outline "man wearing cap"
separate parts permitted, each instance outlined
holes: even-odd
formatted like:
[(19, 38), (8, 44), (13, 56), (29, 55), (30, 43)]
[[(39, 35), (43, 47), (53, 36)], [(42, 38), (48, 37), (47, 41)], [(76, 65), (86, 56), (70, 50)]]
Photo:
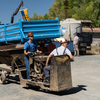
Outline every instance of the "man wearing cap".
[(32, 52), (38, 51), (36, 52), (42, 53), (42, 52), (38, 50), (38, 47), (36, 42), (34, 40), (33, 42), (34, 36), (32, 32), (29, 32), (28, 35), (29, 41), (25, 42), (24, 47), (24, 57), (25, 63), (27, 74), (27, 79), (30, 79), (30, 75), (29, 66), (29, 58), (32, 54)]
[(66, 54), (69, 55), (70, 59), (73, 59), (73, 57), (71, 53), (68, 49), (67, 46), (68, 48), (68, 43), (69, 43), (66, 39), (62, 39), (64, 40), (60, 41), (60, 44), (61, 46), (55, 49), (49, 54), (47, 58), (46, 65), (44, 68), (44, 73), (46, 78), (46, 82), (44, 83), (49, 83), (50, 81), (50, 77), (49, 73), (50, 69), (50, 66), (48, 66), (48, 63), (51, 56), (64, 55)]
[(74, 48), (74, 56), (77, 56), (75, 55), (79, 56), (79, 51), (78, 46), (79, 38), (76, 34), (75, 32), (74, 34), (73, 44)]

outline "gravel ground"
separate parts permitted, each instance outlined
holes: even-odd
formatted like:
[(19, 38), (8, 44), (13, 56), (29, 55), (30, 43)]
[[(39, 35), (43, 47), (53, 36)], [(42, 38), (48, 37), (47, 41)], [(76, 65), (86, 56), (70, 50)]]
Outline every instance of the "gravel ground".
[(0, 83), (0, 100), (100, 100), (100, 55), (84, 55), (86, 56), (74, 57), (74, 62), (71, 62), (72, 78), (73, 88), (69, 90), (57, 93), (53, 92), (38, 90), (33, 89), (29, 88), (26, 88), (22, 87), (19, 83), (19, 81), (13, 80), (14, 81), (9, 80), (9, 83), (4, 85), (1, 85)]

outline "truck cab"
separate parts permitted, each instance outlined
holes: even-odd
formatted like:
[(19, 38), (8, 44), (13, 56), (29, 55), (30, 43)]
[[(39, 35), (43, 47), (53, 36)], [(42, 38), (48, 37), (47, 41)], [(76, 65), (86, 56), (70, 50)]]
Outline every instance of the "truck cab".
[(92, 30), (91, 26), (92, 22), (92, 21), (77, 20), (76, 20), (72, 18), (68, 18), (68, 19), (61, 21), (60, 22), (60, 27), (62, 31), (64, 34), (64, 36), (63, 37), (71, 42), (70, 43), (68, 46), (69, 50), (73, 53), (74, 52), (73, 43), (74, 36), (72, 35), (75, 33), (77, 33), (77, 35), (79, 38), (79, 50), (80, 54), (86, 54), (87, 45), (88, 46), (90, 46), (92, 42), (92, 33), (94, 32), (88, 33), (89, 32), (84, 32), (82, 31), (83, 27), (87, 28), (87, 27), (91, 29)]

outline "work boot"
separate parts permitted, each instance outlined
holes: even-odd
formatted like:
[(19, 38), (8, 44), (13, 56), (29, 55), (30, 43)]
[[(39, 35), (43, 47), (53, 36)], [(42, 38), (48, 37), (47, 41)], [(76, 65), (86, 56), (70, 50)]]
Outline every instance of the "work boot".
[(46, 77), (46, 82), (45, 80), (44, 84), (50, 84), (50, 77)]

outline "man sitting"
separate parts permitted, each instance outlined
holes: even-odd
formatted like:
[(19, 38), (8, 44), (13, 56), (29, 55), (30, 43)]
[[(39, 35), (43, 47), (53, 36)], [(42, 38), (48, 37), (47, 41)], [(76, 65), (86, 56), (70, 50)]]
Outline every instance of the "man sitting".
[(68, 47), (68, 43), (69, 43), (66, 39), (62, 39), (64, 40), (60, 41), (60, 44), (61, 46), (53, 50), (48, 56), (46, 62), (46, 66), (44, 68), (44, 72), (46, 79), (45, 83), (50, 83), (50, 77), (49, 73), (50, 69), (50, 66), (48, 66), (48, 63), (51, 56), (65, 55), (67, 55), (65, 54), (69, 55), (70, 59), (73, 59), (73, 56), (67, 47)]

